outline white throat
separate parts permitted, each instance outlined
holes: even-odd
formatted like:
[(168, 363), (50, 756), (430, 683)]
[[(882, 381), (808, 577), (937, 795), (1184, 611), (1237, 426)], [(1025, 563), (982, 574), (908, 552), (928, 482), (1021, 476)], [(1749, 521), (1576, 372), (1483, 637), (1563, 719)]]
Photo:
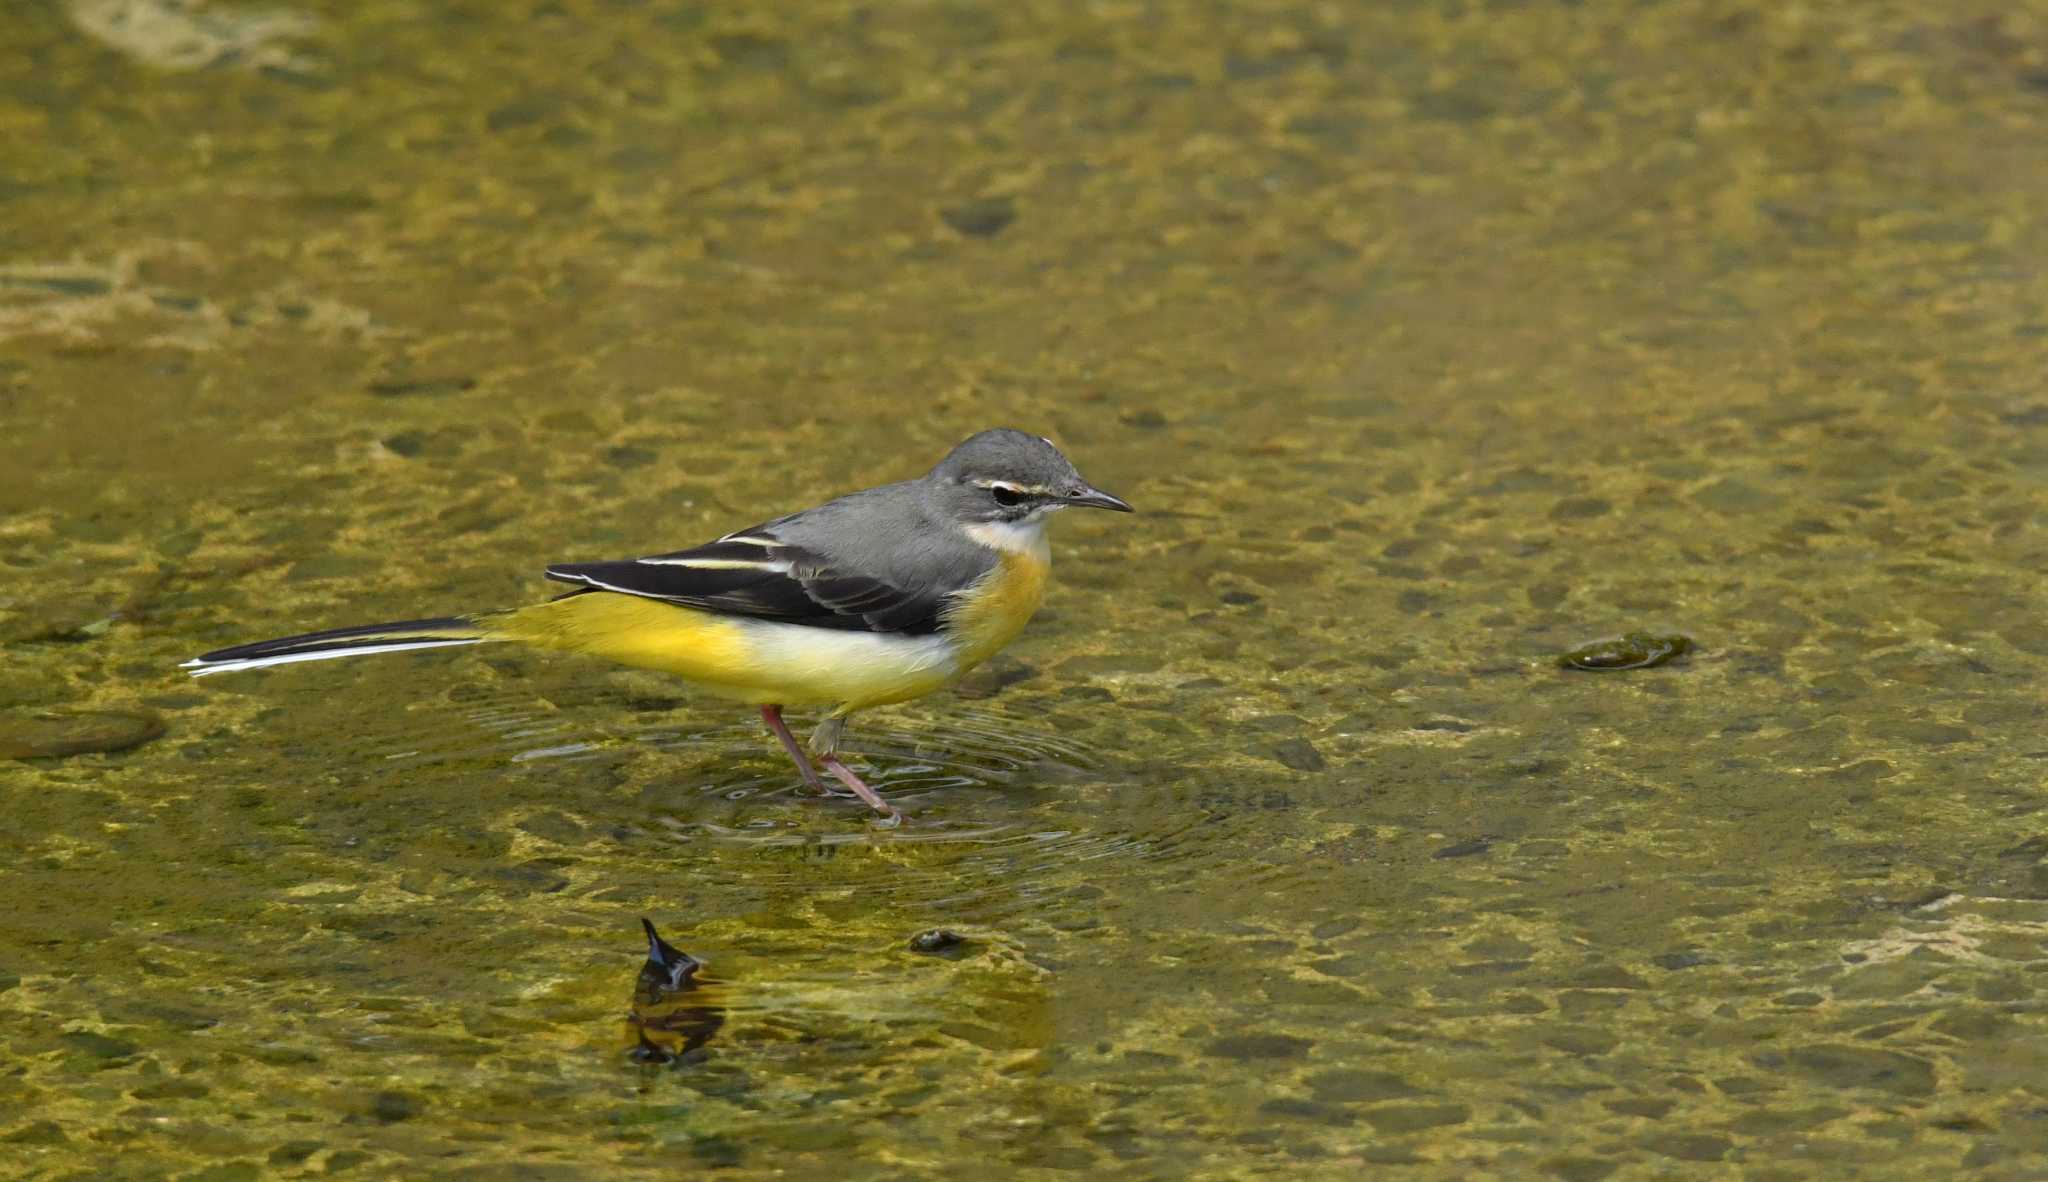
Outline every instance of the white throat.
[(976, 542), (993, 549), (1009, 553), (1033, 555), (1042, 559), (1047, 558), (1048, 550), (1044, 529), (1046, 510), (1039, 510), (1018, 522), (986, 522), (967, 525), (964, 531)]

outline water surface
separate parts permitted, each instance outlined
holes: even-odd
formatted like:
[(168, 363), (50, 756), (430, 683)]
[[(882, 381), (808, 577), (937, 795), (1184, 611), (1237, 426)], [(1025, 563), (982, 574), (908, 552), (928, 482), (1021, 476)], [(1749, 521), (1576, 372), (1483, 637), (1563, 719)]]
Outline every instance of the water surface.
[[(1602, 1178), (2041, 1177), (2048, 1169), (2048, 820), (2043, 820), (2048, 306), (2048, 10), (2037, 4), (1463, 3), (1058, 6), (606, 3), (203, 5), (55, 0), (11, 6), (0, 30), (0, 728), (84, 709), (160, 718), (164, 733), (121, 751), (0, 763), (0, 1174), (54, 1178), (851, 1176)], [(965, 689), (863, 718), (848, 744), (913, 822), (876, 833), (856, 807), (808, 800), (745, 714), (651, 675), (496, 649), (394, 656), (186, 682), (174, 665), (204, 648), (302, 629), (526, 602), (545, 562), (661, 552), (929, 464), (964, 434), (999, 423), (1047, 432), (1143, 514), (1058, 521), (1055, 593), (1022, 640)], [(709, 967), (717, 1035), (665, 1068), (626, 1057), (642, 915)], [(1689, 657), (1625, 673), (1560, 670), (1560, 653), (1636, 630), (1692, 637)], [(908, 947), (933, 926), (968, 938), (944, 957)]]

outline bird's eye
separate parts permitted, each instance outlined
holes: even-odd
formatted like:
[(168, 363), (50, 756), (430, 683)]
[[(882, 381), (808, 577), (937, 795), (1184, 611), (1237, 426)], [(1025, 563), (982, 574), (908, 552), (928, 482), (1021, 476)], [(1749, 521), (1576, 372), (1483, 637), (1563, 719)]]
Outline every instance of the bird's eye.
[(990, 489), (991, 494), (996, 503), (1005, 507), (1013, 507), (1022, 503), (1026, 497), (1022, 491), (1013, 487), (1005, 485), (992, 485)]

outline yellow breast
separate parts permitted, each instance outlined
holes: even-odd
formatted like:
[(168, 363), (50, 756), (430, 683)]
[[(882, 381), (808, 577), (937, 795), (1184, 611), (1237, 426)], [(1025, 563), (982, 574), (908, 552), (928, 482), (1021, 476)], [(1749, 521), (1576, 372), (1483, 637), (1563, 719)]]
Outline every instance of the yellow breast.
[(1002, 551), (994, 568), (972, 587), (958, 595), (958, 605), (947, 619), (946, 633), (952, 639), (962, 673), (987, 659), (1016, 637), (1041, 604), (1050, 569), (1049, 554), (1042, 546), (1029, 549)]

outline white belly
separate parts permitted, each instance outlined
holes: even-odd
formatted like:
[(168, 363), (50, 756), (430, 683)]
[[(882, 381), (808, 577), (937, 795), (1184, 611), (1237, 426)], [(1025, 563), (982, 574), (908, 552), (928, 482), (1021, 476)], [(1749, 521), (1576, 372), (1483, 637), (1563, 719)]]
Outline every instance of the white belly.
[(747, 653), (743, 663), (745, 685), (731, 687), (746, 700), (757, 703), (838, 705), (846, 710), (907, 700), (927, 694), (953, 680), (962, 670), (954, 648), (943, 635), (909, 637), (754, 620), (740, 621), (740, 633)]

